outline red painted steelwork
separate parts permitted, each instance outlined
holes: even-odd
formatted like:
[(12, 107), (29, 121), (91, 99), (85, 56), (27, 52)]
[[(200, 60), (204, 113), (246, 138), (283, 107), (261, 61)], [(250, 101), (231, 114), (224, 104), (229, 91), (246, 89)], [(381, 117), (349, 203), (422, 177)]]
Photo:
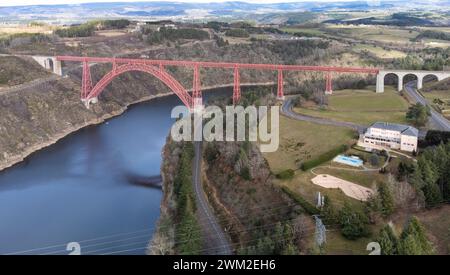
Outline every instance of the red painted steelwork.
[[(241, 94), (239, 69), (273, 70), (278, 72), (278, 87), (277, 94), (278, 98), (283, 98), (284, 94), (283, 89), (283, 71), (313, 71), (326, 72), (326, 92), (332, 92), (331, 73), (359, 73), (378, 74), (379, 69), (373, 68), (340, 67), (322, 66), (287, 65), (267, 64), (255, 64), (239, 63), (217, 62), (187, 61), (119, 58), (89, 57), (65, 56), (56, 56), (57, 61), (66, 61), (83, 62), (82, 99), (87, 100), (98, 96), (107, 85), (118, 75), (127, 71), (141, 71), (149, 73), (153, 75), (165, 83), (174, 93), (178, 95), (185, 105), (190, 108), (194, 108), (196, 104), (202, 104), (201, 97), (200, 68), (225, 68), (234, 69), (233, 101), (235, 104), (239, 101)], [(194, 69), (193, 86), (192, 96), (184, 89), (180, 83), (164, 70), (164, 66), (179, 66), (190, 67)], [(113, 63), (113, 70), (107, 74), (93, 87), (89, 66), (89, 62), (96, 63)]]
[(326, 88), (325, 92), (328, 94), (332, 94), (332, 76), (331, 72), (327, 72), (326, 75)]
[(283, 85), (284, 85), (283, 80), (283, 70), (278, 70), (278, 74), (277, 91), (277, 97), (278, 99), (282, 99), (284, 98)]
[(241, 96), (240, 85), (240, 75), (238, 67), (235, 67), (234, 70), (234, 79), (233, 96), (233, 104), (237, 104), (239, 101)]

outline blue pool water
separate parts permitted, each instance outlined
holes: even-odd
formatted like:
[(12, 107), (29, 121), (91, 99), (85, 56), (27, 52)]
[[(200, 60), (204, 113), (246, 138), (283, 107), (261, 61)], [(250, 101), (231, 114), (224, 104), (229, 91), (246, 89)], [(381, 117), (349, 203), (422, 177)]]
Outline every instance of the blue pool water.
[(333, 160), (333, 161), (344, 164), (356, 167), (359, 167), (363, 165), (363, 161), (357, 157), (350, 157), (343, 155), (337, 155)]

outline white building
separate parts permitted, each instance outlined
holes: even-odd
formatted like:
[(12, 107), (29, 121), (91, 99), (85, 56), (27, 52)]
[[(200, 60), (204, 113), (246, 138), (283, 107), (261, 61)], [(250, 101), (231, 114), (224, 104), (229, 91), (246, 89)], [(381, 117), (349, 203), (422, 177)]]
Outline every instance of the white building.
[(418, 130), (415, 128), (410, 126), (399, 124), (395, 124), (383, 122), (376, 122), (367, 129), (365, 133), (361, 135), (360, 140), (357, 144), (363, 147), (373, 149), (378, 149), (382, 148), (393, 149), (410, 152), (417, 151), (418, 137)]

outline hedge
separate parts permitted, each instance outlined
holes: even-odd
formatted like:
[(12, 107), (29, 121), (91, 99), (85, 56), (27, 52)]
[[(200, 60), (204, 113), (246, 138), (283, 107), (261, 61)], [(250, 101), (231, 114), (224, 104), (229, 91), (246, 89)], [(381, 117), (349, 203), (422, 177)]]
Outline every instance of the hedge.
[(312, 159), (308, 161), (303, 162), (301, 166), (301, 170), (306, 171), (319, 165), (331, 160), (336, 156), (348, 150), (348, 146), (344, 144), (320, 155), (314, 159)]
[(284, 192), (292, 199), (297, 203), (310, 215), (316, 215), (320, 213), (320, 211), (313, 205), (297, 194), (293, 192), (288, 188), (284, 186), (282, 187), (281, 187), (283, 192)]
[(285, 180), (286, 179), (292, 179), (295, 173), (294, 170), (290, 169), (286, 169), (288, 170), (285, 170), (281, 172), (276, 175), (276, 178)]

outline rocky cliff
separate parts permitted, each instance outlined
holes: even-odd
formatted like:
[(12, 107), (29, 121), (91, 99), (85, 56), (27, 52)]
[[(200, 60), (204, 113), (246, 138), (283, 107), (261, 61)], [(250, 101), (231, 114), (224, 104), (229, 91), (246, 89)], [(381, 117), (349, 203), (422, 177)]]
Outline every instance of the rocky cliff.
[[(81, 68), (72, 66), (72, 70), (67, 77), (61, 77), (49, 76), (44, 70), (37, 67), (31, 60), (16, 58), (7, 60), (10, 64), (8, 74), (23, 75), (32, 75), (34, 79), (31, 83), (27, 76), (21, 79), (23, 83), (18, 86), (0, 89), (0, 170), (19, 162), (33, 152), (55, 142), (66, 135), (88, 125), (100, 123), (106, 119), (124, 112), (129, 105), (158, 96), (166, 95), (171, 93), (164, 85), (155, 78), (147, 74), (139, 72), (129, 72), (120, 76), (109, 85), (101, 95), (99, 103), (88, 109), (80, 102)], [(218, 47), (213, 41), (194, 43), (188, 46), (152, 50), (144, 54), (146, 58), (201, 60), (283, 63), (285, 57), (271, 44), (258, 43), (250, 45), (235, 45), (224, 47)], [(231, 70), (209, 69), (201, 71), (201, 80), (203, 88), (231, 85), (233, 81)], [(267, 72), (244, 70), (241, 74), (241, 83), (255, 82), (262, 83), (271, 83), (276, 79), (273, 72)], [(170, 67), (166, 69), (188, 89), (192, 86), (192, 68), (182, 68)], [(100, 79), (110, 69), (110, 65), (103, 64), (91, 66), (94, 83)], [(129, 56), (142, 58), (142, 54)], [(298, 55), (294, 57), (298, 60), (303, 55)], [(28, 66), (24, 66), (24, 62), (28, 62)]]

